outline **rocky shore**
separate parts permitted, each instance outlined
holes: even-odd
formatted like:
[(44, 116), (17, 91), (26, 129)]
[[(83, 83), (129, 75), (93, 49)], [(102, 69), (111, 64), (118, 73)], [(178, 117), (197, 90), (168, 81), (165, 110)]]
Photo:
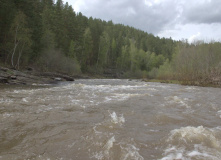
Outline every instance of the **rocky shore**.
[(27, 68), (26, 70), (20, 71), (8, 68), (2, 67), (0, 67), (0, 84), (6, 84), (25, 85), (30, 85), (37, 84), (35, 85), (46, 84), (55, 84), (61, 81), (74, 81), (74, 77), (69, 76), (64, 74), (59, 73), (47, 72), (43, 72), (35, 71), (35, 70), (31, 68)]
[[(74, 79), (80, 79), (101, 78), (122, 78), (123, 73), (116, 74), (113, 70), (109, 71), (105, 71), (102, 75), (90, 74), (92, 75), (80, 75), (70, 76), (68, 75), (55, 72), (41, 72), (36, 70), (32, 68), (28, 68), (24, 70), (20, 71), (9, 68), (3, 67), (0, 66), (0, 85), (8, 84), (9, 85), (38, 85), (57, 84), (63, 81), (74, 81)], [(217, 87), (221, 88), (221, 79), (219, 78), (214, 79), (210, 79), (202, 81), (187, 81), (169, 80), (165, 80), (147, 79), (143, 79), (143, 81), (148, 82), (154, 82), (169, 83), (185, 85), (197, 86), (212, 87)]]

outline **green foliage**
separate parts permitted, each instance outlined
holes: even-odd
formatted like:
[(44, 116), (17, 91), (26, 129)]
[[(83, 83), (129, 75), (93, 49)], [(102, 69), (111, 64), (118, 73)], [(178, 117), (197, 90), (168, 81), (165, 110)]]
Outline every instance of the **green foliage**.
[(150, 73), (151, 78), (157, 78), (161, 79), (168, 80), (174, 79), (182, 81), (186, 84), (195, 84), (195, 83), (204, 85), (205, 84), (219, 84), (221, 80), (221, 57), (220, 53), (221, 47), (221, 43), (216, 42), (214, 43), (206, 43), (198, 42), (194, 44), (189, 44), (185, 42), (180, 42), (178, 46), (174, 48), (174, 52), (172, 55), (172, 60), (167, 59), (164, 63), (164, 64), (160, 66), (158, 70), (153, 69)]
[(81, 72), (80, 67), (76, 62), (76, 61), (65, 56), (61, 51), (57, 50), (45, 50), (42, 55), (39, 59), (38, 64), (42, 70), (47, 71), (54, 71), (62, 73), (64, 73), (72, 75), (80, 74)]
[(54, 49), (55, 47), (55, 42), (56, 44), (55, 40), (55, 36), (54, 33), (50, 30), (46, 29), (44, 32), (44, 33), (41, 40), (42, 46), (44, 49)]
[(103, 32), (101, 36), (100, 37), (99, 47), (99, 51), (97, 59), (97, 66), (102, 67), (100, 68), (107, 67), (108, 54), (110, 50), (110, 38), (107, 32)]
[(152, 78), (156, 78), (158, 74), (158, 71), (159, 69), (155, 67), (153, 68), (152, 69), (148, 74), (148, 77), (154, 79)]
[(157, 76), (152, 78), (155, 78), (167, 80), (172, 79), (174, 78), (173, 73), (173, 69), (169, 60), (168, 58), (163, 64), (163, 65), (160, 66), (158, 70), (157, 75), (154, 76)]
[[(23, 12), (19, 11), (15, 18), (14, 19), (9, 33), (13, 39), (10, 40), (12, 41), (8, 41), (8, 47), (13, 48), (11, 52), (11, 63), (12, 67), (19, 69), (20, 61), (22, 54), (26, 51), (30, 51), (32, 42), (31, 39), (31, 32), (27, 25), (26, 17)], [(15, 59), (16, 57), (16, 61)]]
[(180, 50), (179, 52), (174, 59), (174, 63), (178, 79), (183, 79), (192, 81), (195, 80), (201, 80), (206, 78), (210, 80), (211, 76), (213, 77), (214, 72), (219, 72), (218, 66), (220, 65), (221, 59), (220, 53), (221, 45), (220, 43), (212, 43), (208, 44), (204, 43), (200, 43), (199, 45), (181, 46), (180, 45)]
[(9, 40), (12, 37), (9, 37), (8, 33), (9, 33), (11, 26), (11, 25), (13, 21), (17, 11), (16, 8), (15, 3), (14, 5), (14, 0), (1, 0), (0, 3), (0, 55), (6, 58), (8, 53), (11, 51), (7, 48), (6, 44)]
[(90, 66), (90, 62), (92, 55), (93, 49), (92, 51), (93, 47), (93, 44), (92, 37), (91, 33), (90, 28), (88, 28), (85, 30), (84, 37), (84, 43), (82, 53), (79, 58), (80, 60), (80, 61), (82, 72), (86, 72), (88, 70), (88, 66)]
[(75, 45), (73, 40), (71, 40), (69, 48), (69, 53), (68, 51), (67, 57), (74, 59), (78, 58), (76, 56), (75, 49)]
[[(165, 59), (171, 56), (171, 51), (175, 45), (171, 39), (161, 39), (152, 35), (128, 26), (124, 26), (120, 24), (115, 24), (111, 21), (107, 22), (99, 19), (87, 18), (81, 13), (76, 14), (72, 7), (60, 0), (55, 3), (51, 0), (32, 1), (24, 0), (21, 1), (10, 0), (6, 1), (1, 1), (1, 20), (5, 22), (0, 25), (1, 32), (0, 39), (0, 55), (6, 63), (9, 63), (10, 54), (16, 57), (12, 62), (17, 61), (20, 54), (16, 53), (21, 51), (22, 46), (24, 46), (23, 52), (21, 60), (31, 64), (40, 59), (46, 54), (45, 51), (60, 50), (63, 55), (73, 60), (80, 65), (82, 71), (87, 72), (96, 66), (95, 69), (101, 71), (110, 68), (124, 72), (128, 71), (135, 75), (142, 75), (141, 72), (148, 72), (154, 67), (159, 67)], [(21, 30), (19, 30), (18, 34), (15, 34), (16, 29), (15, 28), (17, 22), (14, 21), (15, 17), (22, 25), (23, 31), (23, 35), (21, 34)], [(20, 39), (21, 39), (19, 45), (14, 42), (15, 36)], [(22, 18), (17, 18), (19, 14)], [(7, 28), (14, 28), (10, 30)], [(10, 8), (10, 14), (8, 11)]]
[(127, 71), (129, 68), (130, 70), (131, 60), (130, 49), (128, 45), (126, 45), (122, 47), (122, 52), (120, 56), (118, 57), (117, 62), (117, 66), (120, 70)]
[(217, 42), (212, 42), (208, 44), (201, 41), (194, 44), (188, 44), (187, 41), (174, 41), (170, 38), (160, 38), (137, 29), (119, 24), (115, 24), (111, 21), (106, 22), (99, 19), (89, 18), (85, 17), (81, 12), (75, 13), (74, 9), (67, 3), (63, 4), (63, 0), (57, 0), (55, 4), (53, 0), (43, 0), (39, 1), (31, 0), (0, 0), (0, 63), (10, 64), (17, 69), (21, 66), (32, 65), (36, 60), (40, 68), (44, 68), (46, 70), (64, 72), (73, 74), (82, 72), (99, 73), (109, 69), (121, 73), (125, 73), (125, 76), (129, 77), (171, 79), (175, 79), (191, 81), (197, 80), (204, 81), (214, 81), (214, 79), (221, 79), (221, 56), (220, 52), (221, 48), (221, 44)]

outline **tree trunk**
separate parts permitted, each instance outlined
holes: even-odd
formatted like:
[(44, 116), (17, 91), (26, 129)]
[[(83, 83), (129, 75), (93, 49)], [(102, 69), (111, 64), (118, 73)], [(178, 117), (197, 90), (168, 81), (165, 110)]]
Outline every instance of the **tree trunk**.
[(11, 59), (11, 63), (13, 68), (14, 68), (14, 57), (16, 50), (16, 49), (18, 45), (17, 38), (17, 34), (19, 26), (17, 26), (16, 30), (14, 43), (14, 47)]
[(100, 44), (99, 46), (99, 50), (97, 59), (96, 68), (98, 67), (99, 59), (100, 55), (99, 57), (100, 53)]
[(18, 61), (17, 59), (16, 69), (20, 70), (19, 69), (19, 66), (20, 60), (22, 53), (25, 43), (24, 43), (20, 51), (19, 52)]

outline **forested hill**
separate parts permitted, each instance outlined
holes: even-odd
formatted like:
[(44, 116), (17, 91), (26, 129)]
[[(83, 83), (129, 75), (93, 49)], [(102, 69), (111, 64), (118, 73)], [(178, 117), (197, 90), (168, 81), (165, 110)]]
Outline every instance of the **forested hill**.
[(77, 75), (81, 73), (92, 74), (113, 74), (117, 77), (127, 77), (169, 79), (175, 79), (189, 82), (221, 84), (221, 43), (217, 42), (205, 43), (201, 41), (193, 44), (169, 39), (156, 37), (153, 35), (137, 29), (119, 24), (115, 24), (111, 21), (106, 22), (99, 19), (88, 18), (81, 13), (76, 13), (72, 7), (68, 3), (63, 4), (62, 0), (57, 0), (55, 4), (53, 0), (0, 0), (0, 65), (10, 66), (17, 70), (30, 66), (40, 71), (65, 73), (71, 75)]
[(37, 66), (43, 70), (67, 72), (71, 74), (74, 72), (79, 73), (80, 71), (85, 72), (102, 72), (107, 69), (112, 69), (123, 72), (134, 73), (141, 73), (141, 71), (149, 72), (152, 68), (161, 66), (167, 58), (170, 60), (176, 43), (171, 39), (160, 38), (137, 29), (119, 24), (115, 24), (111, 21), (106, 22), (99, 19), (87, 18), (81, 13), (76, 13), (72, 7), (68, 3), (63, 4), (62, 0), (59, 0), (54, 4), (53, 0), (0, 0), (0, 28), (1, 32), (0, 39), (0, 53), (1, 63), (5, 63), (16, 68), (32, 65)]

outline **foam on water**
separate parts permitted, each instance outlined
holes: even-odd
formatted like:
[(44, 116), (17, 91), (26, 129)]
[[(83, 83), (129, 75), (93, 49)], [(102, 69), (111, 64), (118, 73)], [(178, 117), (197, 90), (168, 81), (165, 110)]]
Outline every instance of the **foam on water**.
[[(44, 88), (24, 89), (16, 89), (7, 91), (11, 96), (12, 98), (18, 96), (22, 99), (16, 100), (21, 104), (33, 102), (35, 104), (47, 105), (52, 103), (60, 105), (73, 105), (84, 109), (88, 107), (95, 106), (102, 104), (116, 102), (125, 101), (131, 97), (134, 97), (144, 95), (149, 95), (147, 91), (149, 87), (146, 83), (138, 83), (131, 85), (131, 83), (129, 80), (127, 83), (117, 80), (123, 84), (115, 84), (115, 80), (108, 80), (112, 83), (106, 82), (107, 80), (88, 80), (86, 81), (82, 80), (78, 80), (74, 83), (71, 83), (64, 85), (53, 87)], [(0, 104), (4, 104), (8, 105), (13, 102), (10, 97), (4, 98), (3, 96), (0, 100)], [(142, 93), (137, 93), (138, 89)], [(154, 90), (154, 88), (150, 88), (150, 90)], [(44, 96), (41, 94), (44, 93)]]
[[(90, 85), (78, 83), (74, 84), (70, 84), (63, 86), (63, 90), (66, 90), (70, 92), (70, 94), (68, 97), (73, 104), (81, 106), (84, 105), (85, 107), (94, 106), (104, 103), (109, 103), (114, 101), (116, 102), (120, 101), (124, 101), (132, 97), (143, 95), (147, 95), (147, 93), (142, 93), (138, 94), (137, 92), (133, 93), (134, 91), (141, 90), (145, 90), (146, 85), (145, 84), (139, 85), (112, 85), (108, 84), (104, 85), (103, 84), (99, 85)], [(73, 89), (78, 90), (78, 92), (74, 92)], [(56, 86), (52, 89), (56, 91)]]
[(122, 151), (122, 154), (120, 159), (123, 160), (144, 160), (144, 158), (139, 154), (139, 150), (141, 150), (135, 146), (131, 144), (127, 144), (125, 145), (121, 145), (120, 147)]
[(193, 86), (189, 86), (184, 89), (188, 90), (196, 90), (197, 88)]
[(144, 158), (139, 154), (140, 149), (134, 145), (132, 141), (131, 142), (122, 140), (117, 141), (115, 138), (115, 136), (113, 136), (107, 140), (106, 143), (101, 143), (99, 142), (93, 143), (97, 146), (101, 146), (99, 151), (94, 151), (91, 157), (92, 158), (94, 158), (98, 160), (109, 159), (115, 159), (114, 156), (115, 151), (116, 153), (116, 148), (118, 153), (117, 159), (122, 160), (144, 160)]
[(0, 98), (0, 104), (10, 104), (14, 102), (12, 99), (6, 98), (8, 99), (4, 98)]
[(56, 108), (49, 105), (40, 105), (36, 111), (36, 113), (40, 113), (45, 112), (43, 113), (47, 112), (52, 111), (50, 110), (56, 109)]
[(22, 98), (23, 103), (24, 102), (28, 102), (27, 98)]
[(165, 97), (165, 100), (169, 102), (168, 103), (172, 104), (176, 103), (174, 104), (179, 104), (180, 106), (184, 106), (189, 109), (192, 107), (190, 106), (186, 103), (190, 100), (187, 98), (183, 98), (183, 99), (177, 96), (168, 96), (170, 97)]
[(110, 138), (104, 146), (103, 148), (104, 150), (104, 155), (105, 157), (109, 157), (109, 151), (113, 146), (114, 141), (115, 143), (115, 137), (114, 136)]
[(166, 149), (164, 153), (165, 156), (160, 160), (190, 160), (194, 159), (205, 160), (220, 160), (221, 156), (220, 152), (218, 151), (214, 151), (209, 149), (202, 145), (194, 145), (194, 147), (192, 151), (187, 151), (186, 148), (182, 147), (178, 148), (177, 146), (171, 146)]
[(96, 124), (93, 128), (93, 133), (95, 134), (90, 134), (86, 139), (96, 147), (93, 148), (98, 148), (94, 150), (96, 151), (91, 150), (88, 152), (91, 152), (91, 158), (94, 158), (98, 160), (109, 159), (116, 159), (114, 158), (114, 154), (117, 150), (117, 158), (120, 160), (130, 160), (128, 159), (135, 160), (143, 160), (143, 158), (139, 153), (139, 149), (133, 139), (125, 139), (120, 136), (121, 137), (118, 137), (119, 133), (120, 130), (124, 128), (121, 126), (125, 123), (125, 119), (123, 115), (124, 114), (118, 114), (114, 111), (112, 112), (108, 111), (109, 115), (108, 119), (107, 119), (101, 123)]
[[(100, 151), (97, 151), (92, 154), (91, 158), (96, 158), (98, 160), (108, 159), (111, 157), (110, 154), (111, 147), (112, 149), (115, 142), (116, 141), (114, 136), (112, 136), (103, 146)], [(101, 146), (103, 144), (101, 143), (102, 144), (99, 143), (96, 144)]]
[(2, 117), (3, 115), (3, 118), (8, 118), (14, 115), (11, 113), (3, 113)]
[(221, 152), (220, 154), (221, 147), (221, 143), (219, 139), (216, 134), (217, 129), (216, 128), (210, 129), (202, 127), (204, 126), (194, 127), (189, 126), (187, 127), (183, 127), (179, 129), (172, 130), (169, 137), (166, 142), (168, 143), (168, 145), (164, 152), (162, 160), (179, 159), (185, 160), (194, 158), (195, 159), (208, 159), (217, 160), (221, 158)]
[(112, 123), (122, 125), (125, 121), (125, 117), (124, 119), (123, 114), (120, 116), (116, 116), (118, 115), (114, 112), (112, 113), (108, 112), (110, 113), (111, 121)]
[[(100, 150), (94, 151), (92, 154), (91, 158), (94, 158), (98, 160), (106, 159), (110, 159), (111, 155), (111, 149), (113, 148), (114, 144), (116, 141), (114, 136), (113, 136), (107, 140), (106, 143), (98, 142), (94, 142), (93, 145), (98, 146), (100, 146)], [(90, 153), (90, 150), (89, 151)]]
[[(221, 159), (221, 123), (220, 92), (211, 88), (189, 87), (169, 84), (151, 83), (145, 83), (136, 81), (118, 80), (77, 80), (72, 83), (66, 83), (56, 86), (40, 88), (34, 87), (30, 89), (26, 87), (3, 89), (0, 95), (0, 113), (2, 136), (8, 143), (3, 151), (5, 155), (1, 155), (0, 159), (63, 159), (74, 159), (96, 159), (101, 160), (105, 159), (133, 160), (154, 159), (171, 160), (178, 159), (187, 160), (191, 159), (216, 160)], [(193, 114), (186, 114), (188, 111), (193, 111)], [(27, 158), (23, 156), (27, 150)], [(12, 148), (8, 150), (7, 145)], [(32, 158), (32, 153), (36, 154)], [(10, 143), (15, 140), (16, 143)]]
[(220, 109), (217, 113), (217, 114), (221, 119), (221, 111)]
[(183, 127), (179, 129), (172, 130), (171, 133), (170, 137), (169, 137), (168, 141), (174, 141), (174, 140), (179, 143), (199, 143), (207, 143), (207, 147), (209, 144), (211, 147), (220, 148), (221, 146), (219, 141), (215, 136), (211, 130), (203, 127), (204, 126), (194, 127), (189, 126), (187, 127)]
[(202, 153), (197, 150), (190, 152), (188, 154), (189, 157), (205, 157), (216, 158), (206, 153)]

